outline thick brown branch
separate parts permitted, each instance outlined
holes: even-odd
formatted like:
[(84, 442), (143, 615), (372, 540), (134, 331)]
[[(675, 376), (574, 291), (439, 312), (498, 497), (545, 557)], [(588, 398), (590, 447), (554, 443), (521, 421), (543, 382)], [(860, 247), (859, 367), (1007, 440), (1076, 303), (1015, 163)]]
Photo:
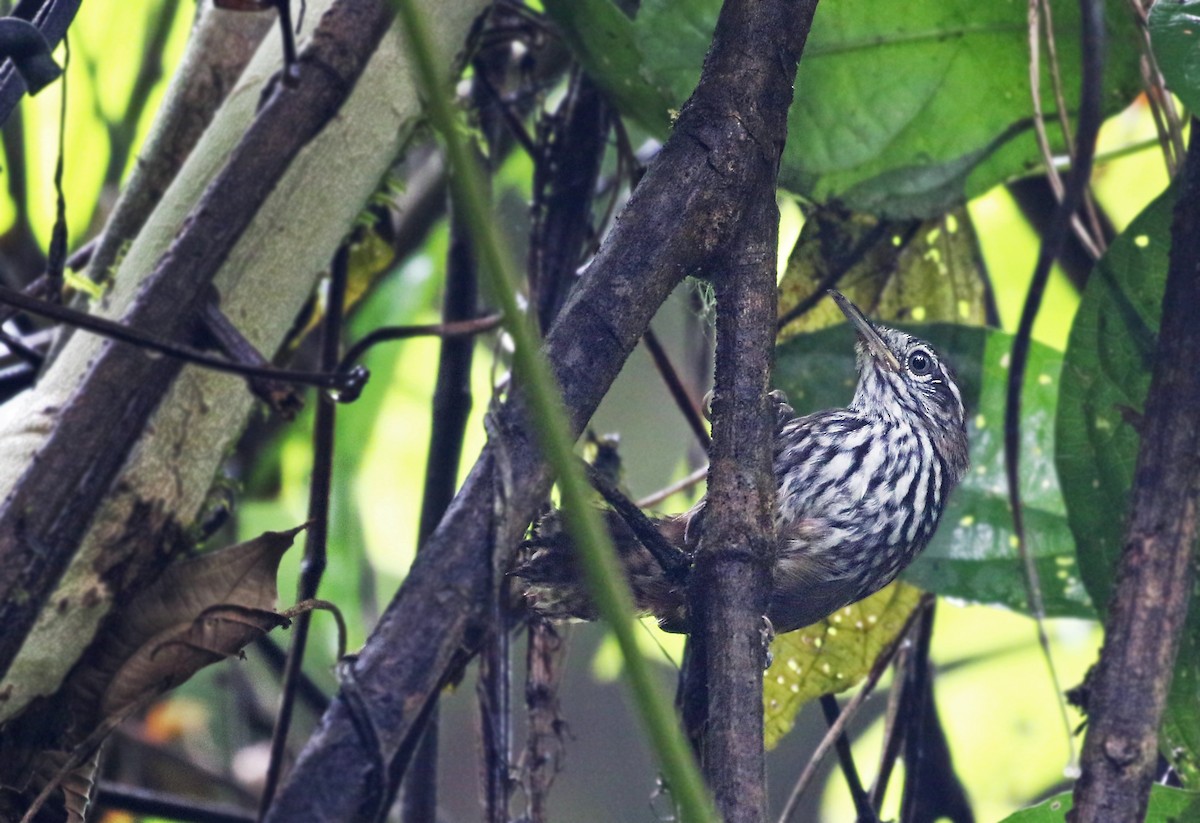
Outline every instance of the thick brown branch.
[[(702, 720), (701, 762), (723, 820), (748, 822), (765, 820), (766, 797), (762, 715), (762, 680), (768, 636), (763, 619), (771, 586), (775, 484), (771, 461), (775, 424), (768, 397), (777, 312), (776, 259), (779, 217), (775, 199), (776, 174), (786, 132), (770, 127), (770, 111), (786, 111), (791, 103), (791, 86), (817, 1), (764, 10), (757, 3), (726, 0), (720, 16), (708, 66), (721, 65), (732, 74), (770, 70), (777, 82), (749, 113), (713, 106), (704, 118), (725, 128), (728, 141), (755, 145), (754, 189), (745, 192), (733, 240), (710, 265), (718, 306), (716, 363), (709, 482), (704, 522), (689, 597), (696, 628), (685, 674), (687, 714)], [(722, 48), (727, 40), (769, 41), (772, 32), (792, 27), (792, 38), (779, 44), (768, 67), (749, 65), (744, 54)]]
[[(812, 16), (781, 0), (744, 4), (744, 25), (716, 41), (694, 99), (680, 114), (676, 129), (628, 203), (623, 216), (564, 307), (546, 340), (546, 351), (576, 432), (582, 429), (661, 303), (685, 275), (710, 270), (739, 232), (745, 209), (773, 176), (782, 143), (792, 78), (780, 55), (796, 55)], [(439, 687), (465, 662), (486, 626), (486, 595), (492, 560), (493, 473), (502, 459), (510, 520), (531, 518), (551, 482), (536, 450), (536, 439), (518, 397), (497, 412), (494, 430), (505, 442), (489, 444), (355, 664), (353, 699), (337, 699), (303, 753), (267, 820), (341, 821), (371, 807), (383, 787), (378, 767), (380, 755), (394, 765), (410, 751), (417, 721)], [(369, 710), (369, 734), (364, 724), (359, 707)]]
[[(108, 345), (95, 360), (62, 410), (55, 426), (0, 509), (0, 625), (0, 673), (6, 672), (49, 594), (67, 566), (113, 480), (180, 367), (174, 359), (154, 359), (130, 347)], [(194, 331), (199, 309), (219, 268), (294, 157), (340, 109), (391, 21), (390, 6), (382, 0), (340, 1), (325, 15), (300, 59), (302, 81), (297, 89), (278, 88), (248, 130), (142, 288), (122, 322), (153, 334), (177, 338)]]
[(1082, 758), (1082, 775), (1075, 788), (1075, 806), (1068, 818), (1076, 823), (1143, 819), (1157, 759), (1157, 734), (1193, 587), (1193, 567), (1200, 482), (1200, 330), (1195, 318), (1200, 311), (1200, 141), (1195, 120), (1174, 216), (1169, 266), (1155, 364), (1147, 401), (1132, 494), (1131, 511), (1106, 628), (1105, 645), (1093, 677), (1088, 703), (1089, 723)]

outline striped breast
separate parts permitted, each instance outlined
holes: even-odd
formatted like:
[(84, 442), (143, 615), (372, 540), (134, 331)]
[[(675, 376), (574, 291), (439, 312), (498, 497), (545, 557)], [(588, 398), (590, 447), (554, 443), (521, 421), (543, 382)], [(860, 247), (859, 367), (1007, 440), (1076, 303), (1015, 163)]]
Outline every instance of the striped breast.
[(865, 415), (850, 408), (822, 412), (793, 420), (781, 431), (775, 460), (778, 488), (777, 532), (782, 536), (779, 563), (816, 563), (829, 574), (861, 588), (872, 582), (871, 591), (892, 579), (930, 539), (944, 500), (946, 468), (927, 431), (905, 421)]

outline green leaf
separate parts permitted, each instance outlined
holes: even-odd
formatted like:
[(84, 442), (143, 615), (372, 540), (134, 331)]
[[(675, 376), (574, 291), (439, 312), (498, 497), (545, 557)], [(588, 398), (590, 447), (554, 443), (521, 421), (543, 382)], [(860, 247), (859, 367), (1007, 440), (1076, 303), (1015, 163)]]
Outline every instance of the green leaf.
[[(1077, 539), (1081, 578), (1095, 601), (1103, 610), (1111, 594), (1117, 562), (1122, 549), (1140, 437), (1131, 421), (1139, 418), (1149, 387), (1168, 266), (1174, 191), (1168, 190), (1144, 210), (1112, 245), (1090, 278), (1073, 325), (1063, 368), (1062, 402), (1059, 409), (1057, 461), (1070, 525)], [(1188, 785), (1200, 785), (1200, 610), (1192, 603), (1184, 630), (1162, 727), (1162, 749)]]
[(1193, 788), (1200, 787), (1200, 615), (1196, 614), (1197, 606), (1193, 598), (1177, 655), (1175, 669), (1161, 728), (1160, 748), (1169, 759), (1184, 784)]
[[(896, 217), (932, 217), (1010, 177), (1022, 174), (1042, 165), (1031, 125), (1026, 5), (1005, 0), (948, 0), (911, 4), (883, 4), (860, 0), (841, 0), (819, 7), (799, 69), (780, 179), (782, 186), (822, 203), (837, 199), (854, 210)], [(721, 0), (645, 0), (634, 22), (615, 26), (611, 0), (548, 0), (547, 5), (588, 68), (611, 93), (621, 109), (654, 129), (644, 107), (665, 88), (670, 107), (678, 109), (693, 91), (715, 27)], [(1118, 112), (1140, 91), (1136, 36), (1128, 10), (1120, 3), (1108, 3), (1110, 41), (1105, 80), (1105, 109)], [(1080, 33), (1078, 3), (1056, 0), (1052, 4), (1061, 79), (1072, 111), (1079, 85)], [(1046, 117), (1057, 122), (1050, 78), (1045, 76), (1041, 96)], [(633, 88), (641, 85), (645, 95), (635, 107), (627, 102)], [(1061, 149), (1057, 125), (1050, 128), (1052, 142)]]
[[(1151, 788), (1148, 808), (1143, 823), (1194, 823), (1200, 819), (1200, 794), (1155, 784)], [(1017, 812), (1007, 817), (1002, 823), (1064, 823), (1067, 814), (1073, 807), (1072, 792), (1063, 792), (1036, 805)]]
[(764, 731), (766, 748), (771, 749), (792, 729), (797, 712), (807, 701), (825, 694), (840, 692), (857, 685), (866, 675), (883, 649), (897, 637), (922, 594), (918, 588), (897, 582), (811, 626), (779, 636), (772, 646), (773, 662), (764, 675)]
[(1097, 266), (1081, 299), (1064, 358), (1062, 399), (1057, 424), (1058, 442), (1057, 465), (1062, 481), (1069, 522), (1078, 540), (1081, 578), (1102, 610), (1110, 597), (1113, 572), (1122, 547), (1130, 491), (1139, 442), (1138, 433), (1128, 420), (1140, 415), (1149, 386), (1167, 268), (1174, 195), (1169, 191), (1147, 207), (1112, 245)]
[(670, 109), (679, 107), (669, 92), (652, 78), (641, 73), (643, 60), (636, 41), (634, 23), (610, 0), (545, 0), (544, 6), (587, 71), (621, 112), (637, 120), (644, 128), (664, 138), (670, 126)]
[(1149, 14), (1148, 24), (1153, 52), (1159, 68), (1168, 86), (1192, 113), (1200, 110), (1200, 15), (1200, 2), (1193, 0), (1186, 2), (1164, 2), (1160, 0), (1154, 4)]
[[(1002, 424), (1011, 336), (994, 330), (958, 325), (933, 324), (906, 329), (932, 343), (954, 366), (968, 411), (971, 467), (965, 480), (949, 499), (941, 525), (930, 544), (904, 574), (904, 578), (926, 590), (971, 601), (993, 603), (1028, 612), (1023, 569), (1015, 547), (1004, 472)], [(1030, 546), (1039, 572), (1048, 615), (1094, 617), (1093, 607), (1075, 569), (1075, 549), (1054, 467), (1054, 427), (1062, 355), (1036, 342), (1031, 349), (1023, 398), (1022, 457), (1022, 491)], [(797, 337), (777, 347), (776, 386), (786, 391), (797, 414), (846, 405), (856, 382), (852, 331), (844, 324), (828, 330)]]

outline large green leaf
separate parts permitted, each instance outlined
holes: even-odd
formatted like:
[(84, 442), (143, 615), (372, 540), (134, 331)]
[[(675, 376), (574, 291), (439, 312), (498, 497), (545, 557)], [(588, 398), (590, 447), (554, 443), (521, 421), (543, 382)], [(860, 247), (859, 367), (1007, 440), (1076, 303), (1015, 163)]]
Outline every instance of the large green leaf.
[[(1057, 424), (1058, 440), (1057, 466), (1061, 477), (1069, 522), (1078, 544), (1081, 578), (1102, 610), (1110, 598), (1116, 565), (1122, 548), (1134, 472), (1140, 440), (1135, 426), (1148, 392), (1167, 272), (1174, 193), (1170, 189), (1145, 209), (1107, 251), (1089, 282), (1073, 325), (1064, 364), (1062, 394)], [(1182, 639), (1163, 725), (1163, 749), (1189, 785), (1200, 785), (1200, 610), (1192, 605)]]
[[(1146, 816), (1141, 823), (1195, 823), (1200, 820), (1200, 794), (1159, 785), (1152, 785)], [(1073, 807), (1072, 792), (1064, 792), (1007, 817), (1002, 823), (1065, 823), (1067, 814)]]
[(669, 110), (677, 104), (668, 90), (653, 78), (642, 74), (642, 56), (638, 49), (633, 22), (610, 0), (544, 0), (546, 11), (555, 19), (569, 44), (589, 73), (620, 110), (660, 136), (665, 135), (670, 123)]
[[(1032, 128), (1032, 105), (1029, 89), (1026, 5), (1008, 0), (941, 0), (902, 4), (841, 0), (819, 6), (800, 66), (781, 173), (781, 185), (820, 202), (837, 199), (853, 209), (896, 217), (931, 217), (1041, 163)], [(720, 0), (645, 0), (630, 28), (611, 26), (611, 0), (573, 4), (559, 1), (546, 4), (593, 72), (608, 58), (605, 86), (625, 89), (618, 106), (638, 83), (654, 91), (667, 89), (675, 109), (692, 93), (713, 34)], [(1105, 107), (1110, 113), (1122, 109), (1140, 90), (1136, 36), (1126, 4), (1110, 1)], [(1079, 89), (1080, 31), (1078, 4), (1070, 0), (1053, 0), (1052, 5), (1058, 57), (1070, 109)], [(1054, 117), (1054, 96), (1047, 76), (1041, 94), (1046, 117)], [(647, 119), (641, 107), (623, 109), (660, 133), (661, 116)], [(638, 72), (628, 69), (634, 55), (638, 55)], [(1049, 132), (1059, 146), (1056, 125)]]
[(1173, 197), (1169, 192), (1150, 205), (1112, 245), (1096, 268), (1083, 295), (1072, 329), (1063, 365), (1063, 396), (1059, 411), (1057, 465), (1061, 477), (1070, 525), (1077, 538), (1082, 579), (1102, 610), (1109, 599), (1114, 568), (1120, 553), (1139, 438), (1131, 419), (1140, 414), (1148, 390), (1167, 267)]
[(1200, 45), (1197, 41), (1197, 33), (1200, 29), (1200, 2), (1193, 0), (1186, 2), (1164, 2), (1158, 0), (1149, 13), (1148, 24), (1155, 58), (1167, 84), (1191, 112), (1200, 112)]
[[(1028, 608), (1023, 569), (1015, 547), (1004, 472), (1002, 426), (1010, 335), (984, 328), (955, 325), (934, 324), (908, 329), (930, 342), (954, 365), (968, 410), (971, 470), (948, 502), (941, 526), (929, 546), (905, 573), (903, 578), (929, 591), (973, 601), (995, 603), (1026, 612)], [(1039, 572), (1048, 615), (1093, 617), (1092, 605), (1075, 569), (1075, 550), (1053, 464), (1055, 415), (1062, 355), (1036, 342), (1031, 349), (1023, 398), (1021, 490), (1025, 507), (1028, 541)], [(776, 385), (785, 390), (798, 414), (847, 404), (856, 381), (852, 331), (846, 325), (797, 337), (777, 347)]]

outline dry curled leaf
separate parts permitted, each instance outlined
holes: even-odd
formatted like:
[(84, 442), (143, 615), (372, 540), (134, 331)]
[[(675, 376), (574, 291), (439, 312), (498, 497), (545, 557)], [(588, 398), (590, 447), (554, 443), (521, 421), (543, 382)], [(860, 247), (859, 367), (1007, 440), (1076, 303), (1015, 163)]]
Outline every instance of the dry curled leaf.
[(281, 558), (303, 526), (284, 532), (267, 532), (245, 543), (191, 557), (168, 568), (159, 579), (124, 608), (106, 635), (95, 665), (81, 677), (80, 686), (94, 693), (101, 717), (111, 717), (148, 694), (161, 692), (178, 685), (204, 666), (239, 653), (242, 647), (271, 629), (288, 622), (273, 611), (277, 596), (276, 575)]
[[(34, 780), (52, 789), (57, 788), (63, 793), (63, 802), (66, 815), (66, 823), (85, 823), (95, 787), (95, 780), (99, 765), (99, 749), (95, 748), (81, 763), (72, 753), (59, 751), (42, 752), (34, 771)], [(28, 810), (22, 821), (35, 819), (49, 792), (45, 791)]]
[(204, 610), (189, 623), (163, 632), (142, 646), (118, 671), (104, 694), (101, 710), (106, 717), (115, 714), (149, 694), (165, 692), (187, 680), (199, 669), (240, 653), (246, 645), (275, 628), (290, 625), (290, 620), (270, 610), (226, 604), (221, 604)]

